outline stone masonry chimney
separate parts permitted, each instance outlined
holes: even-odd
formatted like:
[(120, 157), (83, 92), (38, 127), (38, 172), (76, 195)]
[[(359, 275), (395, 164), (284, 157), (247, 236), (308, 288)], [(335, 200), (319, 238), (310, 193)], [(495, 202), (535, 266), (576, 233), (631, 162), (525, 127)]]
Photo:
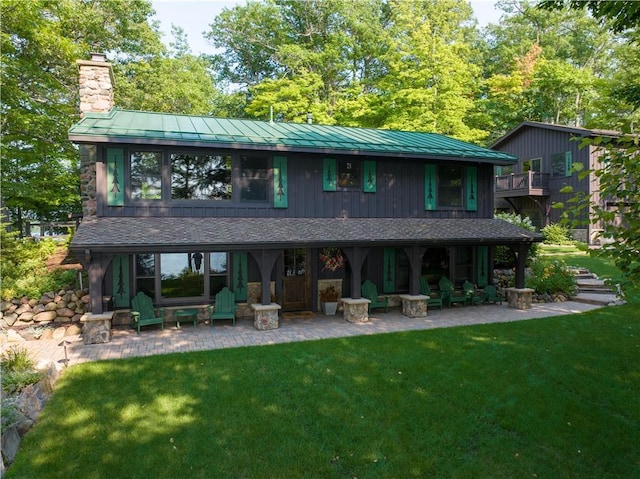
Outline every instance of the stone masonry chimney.
[(76, 60), (79, 67), (79, 82), (80, 112), (82, 118), (88, 112), (108, 112), (114, 105), (114, 77), (111, 63), (106, 62), (106, 55), (101, 53), (92, 53), (91, 60)]

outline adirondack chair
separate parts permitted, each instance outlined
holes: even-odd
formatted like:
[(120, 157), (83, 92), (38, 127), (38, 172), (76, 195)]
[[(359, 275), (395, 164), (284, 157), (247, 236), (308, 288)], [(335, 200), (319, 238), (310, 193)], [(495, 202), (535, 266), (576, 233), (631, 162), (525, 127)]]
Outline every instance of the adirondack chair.
[(388, 312), (388, 307), (389, 297), (385, 295), (380, 296), (378, 293), (377, 288), (375, 284), (369, 280), (366, 280), (361, 287), (361, 291), (362, 297), (370, 300), (368, 311), (370, 314), (371, 309), (378, 308), (385, 308), (385, 312)]
[(466, 302), (466, 295), (461, 291), (456, 291), (452, 282), (446, 277), (442, 277), (439, 282), (439, 286), (443, 296), (443, 301), (449, 308), (453, 304), (457, 303), (461, 303), (463, 306)]
[(441, 293), (431, 293), (427, 279), (423, 276), (421, 276), (419, 282), (420, 280), (420, 293), (428, 297), (427, 303), (428, 307), (431, 306), (437, 306), (442, 310), (443, 303), (443, 299)]
[(463, 289), (468, 303), (472, 305), (475, 304), (480, 304), (484, 303), (485, 299), (484, 292), (478, 291), (474, 285), (470, 281), (465, 281), (463, 285)]
[(213, 326), (213, 321), (221, 319), (232, 319), (232, 325), (235, 326), (236, 314), (235, 294), (226, 287), (225, 287), (215, 295), (215, 304), (210, 306), (209, 305), (210, 313), (211, 326)]
[(484, 287), (485, 299), (485, 303), (498, 303), (501, 305), (504, 298), (498, 293), (495, 285), (488, 285)]
[(162, 329), (164, 329), (164, 308), (159, 308), (159, 315), (157, 315), (154, 309), (152, 300), (144, 292), (138, 292), (131, 302), (133, 309), (131, 312), (134, 320), (132, 324), (133, 327), (137, 327), (138, 334), (140, 334), (140, 328), (149, 325), (160, 324)]

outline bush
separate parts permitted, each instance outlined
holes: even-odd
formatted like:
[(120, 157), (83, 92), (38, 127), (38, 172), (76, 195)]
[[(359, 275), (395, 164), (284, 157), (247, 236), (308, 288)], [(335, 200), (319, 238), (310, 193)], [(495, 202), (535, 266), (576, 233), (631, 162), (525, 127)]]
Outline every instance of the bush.
[(18, 239), (15, 233), (7, 232), (3, 222), (0, 227), (2, 246), (2, 255), (0, 255), (0, 266), (2, 273), (2, 286), (0, 292), (2, 299), (8, 300), (23, 296), (39, 298), (46, 291), (56, 291), (70, 285), (75, 286), (76, 275), (74, 271), (57, 270), (52, 272), (47, 271), (46, 259), (55, 252), (56, 244), (52, 239), (44, 239), (37, 241), (32, 238)]
[[(514, 252), (510, 247), (504, 246), (496, 246), (494, 250), (494, 262), (497, 267), (513, 268), (516, 264), (516, 260)], [(521, 227), (529, 231), (535, 232), (536, 228), (532, 224), (530, 218), (521, 216), (514, 213), (496, 212), (493, 218), (500, 219)], [(527, 265), (538, 255), (538, 245), (534, 243), (531, 247), (527, 259)]]
[(0, 369), (2, 373), (2, 389), (10, 394), (20, 391), (29, 385), (37, 383), (41, 379), (42, 374), (35, 370), (35, 364), (29, 355), (27, 350), (23, 348), (19, 348), (14, 346), (3, 353), (0, 359), (1, 361)]
[(565, 245), (572, 244), (573, 240), (570, 232), (568, 228), (561, 224), (557, 223), (555, 224), (551, 224), (546, 226), (542, 229), (542, 233), (544, 237), (544, 242), (548, 244)]
[(560, 260), (553, 260), (542, 257), (532, 262), (531, 267), (531, 275), (526, 278), (526, 286), (533, 289), (539, 294), (552, 294), (563, 293), (569, 295), (575, 294), (577, 289), (577, 285), (575, 277), (564, 261)]

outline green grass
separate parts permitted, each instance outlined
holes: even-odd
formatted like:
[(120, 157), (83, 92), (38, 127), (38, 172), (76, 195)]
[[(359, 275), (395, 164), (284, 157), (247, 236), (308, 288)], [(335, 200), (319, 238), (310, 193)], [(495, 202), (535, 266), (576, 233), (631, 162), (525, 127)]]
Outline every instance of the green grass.
[(59, 381), (57, 390), (7, 473), (7, 478), (307, 478), (534, 478), (640, 478), (640, 315), (633, 305), (599, 309), (586, 314), (502, 324), (413, 332), (87, 363), (71, 367)]
[(621, 273), (611, 260), (600, 257), (587, 251), (583, 251), (572, 245), (554, 245), (540, 244), (540, 255), (550, 256), (564, 260), (567, 265), (586, 268), (593, 273), (597, 275), (602, 279), (615, 279), (620, 277)]

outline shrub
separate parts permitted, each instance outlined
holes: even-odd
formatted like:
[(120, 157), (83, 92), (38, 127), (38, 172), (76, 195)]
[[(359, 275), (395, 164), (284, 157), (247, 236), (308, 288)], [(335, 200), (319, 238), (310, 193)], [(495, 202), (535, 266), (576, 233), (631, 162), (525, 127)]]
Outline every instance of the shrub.
[(565, 245), (572, 244), (573, 240), (570, 232), (568, 228), (561, 224), (557, 223), (555, 224), (551, 224), (546, 226), (542, 229), (542, 233), (544, 237), (544, 242), (548, 244)]
[[(494, 253), (494, 262), (496, 266), (500, 267), (513, 268), (516, 264), (516, 260), (515, 255), (512, 249), (506, 246), (496, 246)], [(496, 212), (493, 218), (500, 219), (521, 227), (529, 231), (535, 232), (536, 228), (532, 224), (530, 218), (521, 216), (514, 213)], [(533, 244), (530, 249), (527, 259), (527, 265), (537, 256), (538, 250), (538, 244)]]
[(38, 382), (41, 378), (42, 374), (35, 370), (35, 364), (33, 360), (26, 349), (13, 346), (3, 353), (0, 358), (1, 362), (0, 369), (2, 373), (2, 389), (10, 394), (21, 391), (27, 386)]
[(542, 257), (532, 262), (531, 267), (531, 275), (526, 278), (526, 286), (533, 289), (539, 294), (552, 294), (563, 293), (569, 295), (574, 295), (577, 289), (577, 285), (575, 277), (564, 261), (560, 260), (553, 260)]

